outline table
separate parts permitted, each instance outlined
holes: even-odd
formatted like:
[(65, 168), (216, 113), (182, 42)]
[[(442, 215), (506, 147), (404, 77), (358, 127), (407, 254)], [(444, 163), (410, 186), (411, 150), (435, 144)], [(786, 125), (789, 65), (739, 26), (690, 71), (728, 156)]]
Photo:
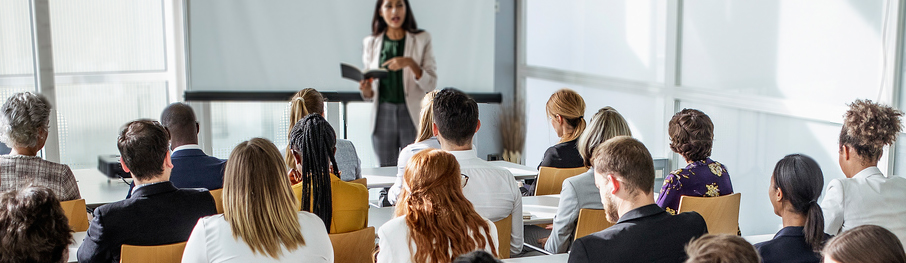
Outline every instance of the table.
[(489, 163), (495, 166), (509, 170), (514, 176), (516, 180), (531, 179), (537, 177), (539, 172), (537, 169), (523, 165), (501, 160), (502, 161), (490, 161)]
[[(367, 186), (369, 189), (376, 188), (388, 188), (392, 186), (395, 181), (398, 170), (397, 167), (381, 167), (377, 168), (362, 168), (362, 176), (368, 180)], [(509, 170), (514, 176), (515, 180), (521, 180), (535, 178), (538, 174), (538, 170), (530, 167), (505, 161), (490, 161), (488, 163), (494, 166)]]
[(68, 246), (69, 252), (68, 262), (77, 262), (77, 252), (79, 247), (82, 243), (84, 238), (87, 236), (87, 232), (74, 232), (73, 235), (73, 243)]
[(524, 220), (524, 225), (550, 224), (553, 223), (554, 216), (556, 215), (559, 203), (560, 197), (559, 195), (544, 195), (540, 196), (526, 196), (522, 198), (523, 206), (523, 211), (524, 215), (526, 212), (531, 214), (531, 219)]
[(568, 260), (569, 254), (565, 253), (560, 254), (548, 255), (528, 257), (517, 258), (503, 259), (502, 262), (511, 263), (550, 263), (567, 262)]
[(771, 240), (774, 236), (774, 234), (764, 234), (766, 235), (761, 235), (743, 236), (744, 239), (748, 242), (754, 245), (755, 244)]
[[(129, 185), (121, 179), (109, 179), (96, 169), (76, 169), (73, 170), (82, 199), (85, 199), (87, 207), (97, 207), (101, 205), (118, 201), (125, 199), (129, 189)], [(130, 177), (127, 181), (132, 181)]]

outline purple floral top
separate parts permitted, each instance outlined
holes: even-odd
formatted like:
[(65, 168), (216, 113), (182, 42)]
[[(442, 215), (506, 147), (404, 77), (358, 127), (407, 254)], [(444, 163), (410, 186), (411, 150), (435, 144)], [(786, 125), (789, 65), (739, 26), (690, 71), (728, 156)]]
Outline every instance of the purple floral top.
[(688, 165), (684, 168), (673, 171), (665, 178), (663, 186), (657, 200), (657, 204), (666, 211), (672, 214), (676, 214), (679, 206), (681, 196), (714, 197), (732, 194), (733, 190), (729, 175), (725, 166), (708, 158), (704, 160), (696, 161)]

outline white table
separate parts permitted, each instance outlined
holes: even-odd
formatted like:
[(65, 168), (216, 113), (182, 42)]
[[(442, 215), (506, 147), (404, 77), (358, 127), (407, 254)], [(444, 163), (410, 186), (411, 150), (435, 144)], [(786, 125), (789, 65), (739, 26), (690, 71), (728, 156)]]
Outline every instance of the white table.
[[(381, 167), (377, 168), (362, 168), (362, 176), (367, 179), (367, 186), (369, 189), (376, 188), (388, 188), (392, 186), (395, 181), (398, 170), (397, 167)], [(508, 170), (513, 174), (515, 179), (519, 180), (535, 178), (538, 174), (538, 170), (531, 167), (526, 166), (505, 161), (491, 161), (490, 164)]]
[[(72, 171), (76, 178), (80, 194), (86, 201), (87, 206), (92, 207), (96, 207), (101, 205), (118, 201), (125, 199), (129, 189), (129, 185), (121, 179), (109, 179), (96, 169), (77, 169)], [(132, 181), (130, 177), (127, 181)]]
[(558, 208), (560, 196), (558, 195), (543, 195), (541, 196), (527, 196), (523, 197), (523, 213), (527, 212), (531, 214), (531, 219), (524, 220), (524, 225), (551, 224)]
[(82, 243), (84, 238), (87, 236), (87, 232), (74, 232), (73, 235), (73, 243), (69, 245), (68, 249), (69, 255), (67, 263), (68, 262), (77, 262), (77, 252), (79, 247)]
[(393, 218), (393, 214), (396, 208), (397, 207), (382, 207), (378, 208), (374, 207), (370, 207), (368, 214), (368, 226), (372, 226), (375, 227), (375, 230), (379, 229), (382, 225), (388, 221)]
[(509, 170), (514, 176), (516, 180), (530, 179), (537, 177), (539, 172), (537, 169), (523, 165), (505, 161), (490, 161), (489, 163), (495, 166)]
[(755, 244), (771, 240), (774, 236), (774, 234), (764, 234), (766, 235), (761, 235), (743, 236), (744, 239), (748, 242), (754, 245)]
[(569, 254), (565, 253), (560, 254), (548, 255), (528, 257), (516, 258), (504, 259), (501, 261), (508, 263), (553, 263), (564, 262), (564, 263), (568, 261)]

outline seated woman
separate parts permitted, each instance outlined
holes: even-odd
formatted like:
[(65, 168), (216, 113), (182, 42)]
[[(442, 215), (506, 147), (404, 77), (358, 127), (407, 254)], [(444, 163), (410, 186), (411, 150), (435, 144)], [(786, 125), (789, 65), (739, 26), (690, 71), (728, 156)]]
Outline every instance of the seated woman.
[(829, 182), (821, 205), (825, 219), (826, 233), (834, 235), (861, 225), (870, 224), (884, 227), (898, 236), (901, 242), (906, 242), (906, 209), (901, 202), (906, 199), (906, 179), (897, 175), (885, 175), (877, 166), (886, 145), (892, 145), (902, 130), (901, 123), (902, 112), (891, 107), (866, 100), (855, 100), (845, 114), (843, 124), (839, 138), (839, 165), (846, 178), (833, 179)]
[[(743, 238), (738, 236), (723, 234), (717, 235), (709, 234), (693, 240), (686, 245), (684, 249), (688, 257), (684, 263), (723, 263), (727, 262), (740, 263), (757, 263), (762, 262), (753, 246)], [(786, 261), (789, 262), (800, 262), (798, 261)]]
[(728, 172), (725, 166), (710, 159), (713, 140), (713, 131), (714, 127), (709, 116), (698, 110), (692, 109), (684, 109), (673, 116), (668, 125), (668, 130), (670, 141), (670, 148), (675, 152), (683, 156), (687, 163), (687, 167), (671, 172), (664, 180), (664, 184), (657, 199), (657, 204), (671, 214), (676, 214), (678, 209), (681, 196), (712, 197), (727, 195), (734, 192)]
[(387, 200), (392, 204), (396, 204), (398, 197), (403, 185), (403, 175), (408, 162), (415, 153), (425, 149), (441, 149), (438, 139), (433, 135), (433, 113), (432, 104), (435, 96), (439, 90), (434, 90), (427, 93), (421, 102), (421, 107), (419, 125), (415, 142), (403, 148), (400, 152), (397, 165), (398, 171), (396, 180), (393, 185), (389, 190)]
[(862, 225), (846, 231), (830, 240), (822, 251), (824, 263), (873, 263), (877, 262), (896, 263), (906, 263), (906, 253), (904, 253), (904, 248), (898, 237), (890, 231), (882, 227), (875, 225)]
[(468, 178), (461, 175), (458, 162), (452, 154), (436, 149), (428, 149), (415, 154), (407, 165), (404, 178), (407, 186), (403, 189), (400, 202), (397, 206), (396, 217), (381, 226), (378, 232), (380, 250), (377, 256), (377, 263), (402, 262), (450, 262), (460, 255), (481, 248), (497, 256), (497, 231), (493, 222), (481, 217), (462, 193), (462, 187), (468, 183)]
[(28, 185), (49, 187), (60, 201), (67, 201), (81, 198), (75, 177), (69, 166), (44, 160), (36, 154), (42, 149), (47, 139), (51, 106), (50, 102), (42, 96), (27, 92), (13, 94), (0, 108), (0, 140), (13, 150), (7, 155), (0, 155), (0, 179), (0, 191), (4, 191), (23, 188)]
[[(324, 117), (324, 105), (326, 100), (321, 93), (314, 89), (310, 88), (306, 88), (296, 93), (290, 100), (290, 126), (287, 133), (292, 131), (292, 126), (304, 117), (310, 114), (318, 114)], [(355, 147), (351, 141), (343, 139), (336, 139), (336, 153), (334, 154), (339, 168), (338, 175), (343, 181), (350, 181), (362, 178), (361, 171), (361, 161), (357, 155)], [(290, 152), (290, 145), (287, 145), (284, 155), (287, 169), (292, 169), (295, 165)]]
[(586, 123), (584, 119), (585, 105), (584, 99), (576, 92), (570, 89), (561, 89), (551, 95), (546, 105), (546, 112), (557, 135), (560, 139), (559, 143), (547, 149), (541, 162), (538, 167), (571, 168), (584, 167), (584, 162), (576, 147), (577, 143), (576, 139), (582, 134), (585, 129)]
[[(563, 183), (557, 212), (552, 225), (552, 229), (549, 233), (543, 232), (545, 237), (537, 241), (537, 245), (542, 247), (550, 253), (566, 253), (569, 249), (574, 235), (580, 209), (603, 209), (599, 191), (595, 184), (594, 169), (590, 169), (586, 172), (566, 179)], [(594, 149), (600, 144), (611, 138), (624, 135), (631, 136), (631, 132), (625, 119), (612, 107), (607, 106), (599, 110), (592, 118), (588, 127), (577, 140), (577, 149), (583, 160), (583, 166), (591, 167), (591, 159)], [(526, 233), (540, 231), (540, 228), (533, 226), (526, 226)], [(528, 242), (536, 242), (531, 239), (530, 234), (526, 234)]]
[(821, 209), (817, 202), (823, 188), (824, 178), (818, 163), (808, 156), (797, 154), (792, 154), (785, 157), (776, 163), (771, 180), (771, 186), (768, 191), (770, 200), (775, 213), (782, 218), (783, 228), (776, 234), (772, 240), (756, 244), (755, 246), (761, 256), (764, 263), (781, 262), (821, 262), (821, 258), (818, 253), (829, 236), (824, 233), (824, 220)]
[(334, 174), (338, 169), (334, 153), (336, 149), (336, 138), (334, 130), (320, 114), (310, 114), (295, 124), (290, 134), (290, 152), (293, 157), (294, 167), (288, 173), (295, 196), (300, 201), (296, 207), (315, 214), (321, 218), (330, 233), (343, 233), (362, 229), (366, 227), (369, 206), (368, 199), (368, 192), (365, 186), (360, 184), (345, 182)]
[(200, 219), (188, 239), (181, 262), (334, 262), (334, 255), (332, 246), (322, 220), (315, 215), (307, 212), (297, 212), (294, 208), (295, 200), (286, 177), (284, 164), (278, 149), (270, 141), (260, 138), (254, 138), (239, 144), (235, 147), (226, 163), (223, 194), (224, 213)]
[(6, 191), (0, 194), (0, 223), (0, 254), (0, 262), (67, 262), (69, 258), (68, 246), (72, 243), (72, 232), (69, 226), (68, 221), (59, 201), (50, 189), (38, 186), (39, 187), (27, 187), (17, 190)]

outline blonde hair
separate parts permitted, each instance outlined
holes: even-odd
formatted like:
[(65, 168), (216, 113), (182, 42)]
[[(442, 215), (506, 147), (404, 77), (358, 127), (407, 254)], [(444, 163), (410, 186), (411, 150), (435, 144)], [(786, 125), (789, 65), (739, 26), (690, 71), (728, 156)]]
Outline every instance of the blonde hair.
[[(291, 136), (292, 127), (303, 118), (311, 114), (316, 114), (323, 115), (324, 111), (324, 104), (326, 100), (320, 92), (312, 88), (305, 88), (294, 94), (290, 101), (290, 112), (289, 110), (290, 121), (287, 132), (288, 132), (287, 138)], [(291, 169), (295, 167), (295, 161), (289, 145), (287, 145), (286, 151), (284, 159), (287, 169)]]
[(598, 145), (611, 138), (618, 136), (632, 136), (629, 126), (626, 121), (617, 110), (609, 106), (602, 108), (593, 116), (589, 125), (577, 140), (577, 149), (582, 157), (584, 165), (588, 167), (592, 166), (591, 159), (594, 150)]
[(425, 95), (421, 102), (420, 120), (417, 135), (415, 142), (420, 142), (429, 139), (434, 136), (432, 127), (434, 115), (432, 106), (434, 98), (439, 90), (433, 90)]
[(305, 245), (295, 206), (295, 201), (280, 154), (275, 145), (266, 139), (254, 138), (236, 145), (226, 164), (223, 191), (224, 218), (230, 225), (234, 239), (242, 239), (256, 255), (259, 252), (269, 257), (277, 259), (283, 254), (281, 247), (285, 247), (288, 251), (293, 251)]
[(560, 143), (574, 140), (580, 136), (585, 129), (586, 125), (583, 114), (586, 106), (583, 98), (576, 92), (570, 89), (565, 88), (559, 90), (552, 94), (546, 105), (546, 111), (548, 116), (552, 118), (556, 117), (558, 115), (563, 118), (567, 124), (574, 128), (573, 132), (569, 134), (564, 134), (561, 138)]

